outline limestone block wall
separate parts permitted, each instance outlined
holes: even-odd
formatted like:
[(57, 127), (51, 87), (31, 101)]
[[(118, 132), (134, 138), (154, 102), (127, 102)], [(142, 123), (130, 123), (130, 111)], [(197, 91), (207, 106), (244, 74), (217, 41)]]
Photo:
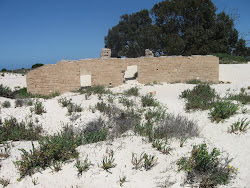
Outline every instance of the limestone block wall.
[(127, 58), (87, 59), (76, 61), (65, 61), (59, 62), (55, 65), (46, 65), (31, 71), (26, 75), (28, 93), (29, 92), (36, 94), (36, 93), (47, 95), (54, 92), (58, 92), (62, 93), (81, 88), (80, 77), (82, 75), (91, 74), (91, 85), (117, 86), (123, 84), (124, 80), (124, 73), (127, 69), (128, 66), (136, 65), (138, 72), (138, 82), (143, 84), (150, 83), (154, 81), (163, 82), (177, 82), (175, 81), (185, 82), (192, 79), (198, 79), (205, 81), (217, 83), (219, 80), (219, 58), (212, 56), (191, 56), (187, 57), (181, 56), (172, 56), (168, 57), (153, 57), (131, 58)]

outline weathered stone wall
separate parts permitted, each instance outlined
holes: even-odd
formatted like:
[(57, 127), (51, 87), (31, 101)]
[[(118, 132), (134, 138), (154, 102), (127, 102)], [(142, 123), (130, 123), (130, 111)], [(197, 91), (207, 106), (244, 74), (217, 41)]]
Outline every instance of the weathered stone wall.
[(47, 95), (54, 92), (60, 92), (60, 93), (72, 91), (81, 87), (80, 78), (81, 74), (85, 74), (87, 73), (91, 74), (91, 85), (117, 86), (122, 84), (124, 80), (124, 73), (127, 69), (128, 66), (136, 65), (138, 70), (138, 82), (143, 84), (150, 83), (154, 81), (163, 82), (177, 82), (175, 81), (185, 82), (192, 79), (198, 79), (205, 81), (217, 83), (219, 80), (219, 58), (212, 56), (191, 56), (187, 57), (181, 56), (171, 56), (169, 57), (153, 57), (131, 58), (118, 58), (96, 59), (87, 59), (76, 61), (65, 61), (59, 62), (55, 65), (46, 65), (29, 72), (26, 77), (27, 81), (27, 86), (28, 92), (43, 94)]

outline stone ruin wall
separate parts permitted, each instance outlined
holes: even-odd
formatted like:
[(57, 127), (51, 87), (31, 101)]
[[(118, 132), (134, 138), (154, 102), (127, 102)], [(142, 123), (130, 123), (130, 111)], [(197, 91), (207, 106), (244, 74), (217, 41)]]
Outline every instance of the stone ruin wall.
[(124, 80), (124, 73), (127, 69), (127, 67), (135, 65), (137, 66), (138, 74), (137, 81), (142, 84), (151, 83), (155, 81), (162, 82), (185, 82), (194, 79), (198, 79), (209, 82), (218, 83), (219, 79), (219, 58), (212, 56), (195, 56), (186, 57), (182, 56), (156, 57), (126, 58), (105, 58), (87, 59), (75, 61), (63, 61), (59, 62), (55, 65), (45, 65), (29, 72), (26, 77), (28, 93), (48, 95), (54, 92), (58, 92), (63, 93), (78, 89), (81, 87), (80, 77), (87, 74), (91, 75), (91, 85), (117, 86), (123, 84)]

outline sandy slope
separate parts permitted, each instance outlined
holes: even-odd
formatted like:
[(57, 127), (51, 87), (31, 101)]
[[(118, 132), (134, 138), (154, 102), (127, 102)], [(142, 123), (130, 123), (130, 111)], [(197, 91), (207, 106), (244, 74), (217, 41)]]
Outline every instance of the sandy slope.
[[(250, 177), (249, 173), (250, 165), (250, 131), (242, 135), (230, 134), (227, 131), (231, 124), (239, 118), (246, 118), (250, 119), (250, 113), (244, 114), (239, 113), (222, 123), (211, 123), (208, 117), (208, 111), (198, 111), (187, 114), (184, 110), (184, 101), (178, 98), (178, 97), (184, 89), (195, 87), (194, 85), (182, 84), (168, 84), (149, 86), (143, 86), (135, 82), (129, 82), (131, 83), (111, 89), (115, 92), (120, 92), (132, 86), (136, 85), (141, 88), (140, 93), (145, 94), (151, 91), (156, 91), (156, 98), (168, 107), (167, 112), (186, 116), (190, 119), (196, 121), (201, 129), (200, 137), (187, 140), (183, 148), (179, 148), (179, 141), (173, 141), (169, 144), (173, 149), (171, 155), (164, 155), (154, 149), (146, 139), (138, 136), (134, 136), (132, 132), (128, 132), (128, 136), (102, 142), (95, 144), (84, 145), (77, 148), (83, 160), (87, 155), (93, 165), (92, 165), (89, 171), (85, 172), (82, 176), (78, 177), (76, 168), (74, 167), (75, 161), (73, 161), (63, 165), (62, 170), (56, 173), (49, 168), (44, 171), (39, 172), (30, 177), (26, 177), (20, 182), (16, 181), (19, 177), (17, 170), (12, 162), (20, 158), (20, 153), (19, 148), (31, 149), (31, 142), (13, 142), (13, 146), (11, 150), (11, 156), (1, 162), (0, 176), (11, 180), (8, 187), (33, 187), (32, 179), (37, 179), (38, 184), (34, 187), (119, 187), (119, 177), (127, 176), (127, 182), (124, 183), (123, 187), (157, 187), (170, 184), (174, 187), (180, 187), (184, 180), (185, 176), (183, 172), (177, 172), (176, 161), (183, 156), (188, 156), (194, 144), (199, 144), (205, 142), (211, 147), (216, 147), (224, 151), (224, 155), (229, 154), (230, 158), (234, 158), (232, 165), (240, 169), (237, 176), (229, 185), (220, 187), (249, 187), (250, 183)], [(67, 115), (67, 110), (59, 105), (57, 101), (60, 97), (48, 100), (43, 100), (47, 113), (40, 116), (32, 114), (29, 107), (14, 108), (14, 100), (4, 98), (0, 96), (0, 103), (8, 99), (11, 103), (12, 107), (7, 109), (2, 107), (0, 115), (1, 119), (13, 116), (20, 120), (28, 121), (30, 119), (36, 120), (40, 125), (41, 123), (48, 134), (52, 134), (60, 130), (65, 123), (72, 123)], [(228, 90), (238, 92), (240, 88), (250, 86), (250, 64), (242, 65), (220, 65), (220, 80), (233, 82), (230, 84), (221, 84), (213, 85), (217, 92), (224, 96)], [(100, 112), (93, 113), (88, 109), (99, 101), (97, 96), (91, 96), (89, 100), (85, 100), (84, 96), (73, 93), (65, 93), (63, 97), (71, 98), (74, 103), (80, 104), (84, 107), (84, 111), (78, 114), (82, 116), (73, 122), (73, 126), (80, 127), (92, 119), (100, 116)], [(131, 159), (132, 151), (138, 154), (145, 153), (158, 156), (158, 164), (149, 171), (132, 169)], [(25, 86), (25, 77), (21, 76), (6, 75), (0, 79), (0, 83), (14, 88), (16, 86)], [(116, 167), (110, 170), (110, 173), (103, 170), (98, 165), (109, 150), (113, 150), (115, 159)], [(250, 111), (250, 105), (246, 106)]]

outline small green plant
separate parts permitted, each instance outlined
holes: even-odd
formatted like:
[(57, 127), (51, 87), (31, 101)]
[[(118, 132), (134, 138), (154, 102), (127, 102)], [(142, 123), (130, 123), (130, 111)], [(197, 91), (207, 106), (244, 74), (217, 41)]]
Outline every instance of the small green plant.
[(91, 164), (92, 163), (88, 160), (88, 156), (86, 156), (85, 160), (83, 162), (78, 159), (76, 162), (75, 167), (76, 167), (78, 171), (78, 175), (82, 175), (82, 172), (84, 172), (88, 170)]
[(166, 147), (166, 143), (158, 139), (154, 139), (156, 140), (153, 140), (152, 145), (152, 147), (156, 148), (156, 149), (164, 154), (169, 154), (171, 150), (171, 148), (167, 146)]
[(240, 93), (236, 94), (232, 93), (228, 93), (226, 97), (225, 98), (225, 99), (230, 100), (235, 100), (241, 102), (243, 105), (248, 104), (250, 103), (250, 95), (246, 90), (246, 88), (241, 88)]
[(44, 113), (46, 113), (45, 107), (44, 107), (43, 103), (37, 100), (36, 101), (34, 105), (34, 108), (30, 108), (31, 112), (33, 112), (38, 115), (40, 115)]
[(134, 166), (133, 169), (137, 169), (135, 170), (140, 169), (141, 169), (143, 165), (144, 153), (144, 152), (141, 154), (139, 158), (136, 156), (138, 155), (132, 152), (132, 157), (131, 162)]
[(139, 88), (135, 87), (131, 87), (130, 89), (124, 91), (124, 95), (129, 96), (139, 96)]
[(53, 170), (51, 171), (57, 172), (61, 170), (62, 170), (62, 162), (60, 161), (52, 160), (51, 166), (53, 167), (49, 167)]
[(141, 96), (141, 100), (143, 108), (144, 107), (148, 107), (153, 106), (154, 107), (159, 106), (159, 102), (150, 94), (146, 94), (148, 95)]
[(147, 109), (147, 110), (144, 115), (146, 120), (150, 121), (151, 122), (158, 122), (160, 120), (165, 118), (166, 116), (166, 112), (167, 108), (165, 107), (158, 106), (152, 109), (152, 108)]
[(2, 107), (5, 108), (9, 108), (11, 105), (9, 101), (5, 101), (2, 103)]
[(11, 144), (7, 142), (4, 142), (2, 148), (0, 146), (0, 158), (8, 158), (10, 155)]
[(154, 155), (147, 155), (145, 152), (144, 156), (144, 160), (143, 165), (146, 171), (149, 170), (156, 165), (157, 161), (158, 157), (157, 159)]
[(70, 105), (72, 100), (71, 98), (69, 99), (68, 100), (65, 96), (63, 99), (63, 97), (59, 99), (58, 98), (58, 103), (61, 104), (62, 107), (66, 107)]
[(188, 89), (183, 91), (179, 97), (182, 98), (184, 98), (186, 101), (185, 107), (187, 111), (192, 110), (192, 109), (195, 110), (199, 109), (204, 110), (210, 109), (215, 101), (218, 97), (214, 89), (211, 88), (209, 84), (205, 83), (203, 83), (195, 86), (192, 90)]
[(95, 120), (88, 123), (83, 131), (84, 133), (84, 142), (87, 143), (93, 143), (106, 140), (108, 136), (108, 132), (109, 133), (103, 120), (101, 119), (97, 119), (99, 120)]
[(22, 99), (16, 99), (15, 102), (15, 107), (21, 107), (25, 105), (25, 101)]
[(72, 115), (73, 112), (82, 112), (83, 109), (82, 109), (81, 105), (80, 105), (73, 103), (69, 103), (67, 107), (68, 113), (68, 115)]
[(107, 98), (107, 102), (111, 104), (113, 104), (115, 99), (116, 98), (112, 95), (108, 95)]
[(94, 86), (83, 88), (79, 90), (81, 94), (88, 94), (89, 96), (93, 94), (99, 94), (101, 95), (106, 94), (110, 94), (111, 92), (110, 90), (106, 88), (102, 85), (96, 85)]
[(229, 163), (232, 161), (225, 158), (218, 158), (221, 154), (219, 150), (217, 148), (213, 148), (211, 152), (209, 152), (206, 143), (199, 145), (194, 145), (191, 154), (192, 155), (188, 158), (183, 157), (177, 161), (178, 169), (187, 172), (187, 177), (189, 182), (193, 182), (198, 181), (201, 187), (215, 187), (216, 185), (225, 184), (229, 183), (229, 181), (233, 176), (236, 172), (236, 169), (230, 166)]
[(223, 120), (228, 118), (233, 115), (238, 111), (239, 107), (239, 106), (229, 101), (218, 101), (213, 104), (213, 108), (211, 109), (209, 114), (212, 121), (216, 121), (218, 123)]
[(44, 169), (51, 166), (53, 162), (56, 163), (60, 162), (62, 163), (72, 158), (77, 158), (79, 154), (76, 150), (76, 147), (83, 144), (82, 132), (75, 132), (73, 127), (65, 126), (62, 131), (52, 136), (48, 136), (43, 138), (44, 139), (39, 140), (39, 148), (35, 148), (32, 142), (32, 148), (29, 152), (23, 149), (19, 149), (22, 152), (21, 159), (13, 163), (18, 167), (21, 178), (25, 176), (34, 174), (37, 170)]
[(37, 185), (38, 183), (38, 177), (36, 178), (32, 178), (32, 181), (33, 185)]
[(231, 128), (229, 132), (232, 133), (242, 132), (246, 132), (249, 128), (250, 121), (246, 121), (249, 119), (245, 118), (242, 118), (244, 119), (238, 120), (238, 121), (233, 123), (231, 126)]
[(134, 103), (135, 102), (131, 99), (129, 99), (127, 98), (123, 96), (119, 98), (119, 103), (120, 103), (127, 107), (128, 108), (133, 107)]
[(0, 184), (4, 186), (2, 187), (5, 187), (9, 185), (10, 181), (10, 179), (8, 179), (0, 178)]
[(4, 122), (0, 121), (0, 143), (10, 140), (16, 141), (23, 140), (38, 140), (40, 137), (41, 139), (42, 127), (39, 125), (35, 125), (34, 123), (30, 122), (26, 123), (22, 122), (18, 122), (16, 118), (11, 117), (10, 119), (5, 119)]
[(104, 156), (102, 162), (102, 166), (101, 166), (104, 170), (108, 171), (108, 169), (113, 168), (117, 165), (114, 163), (114, 157), (113, 159), (114, 154), (112, 150), (108, 153), (108, 156)]
[(122, 177), (119, 178), (120, 186), (123, 186), (124, 182), (126, 182), (126, 176), (124, 176), (121, 178)]

